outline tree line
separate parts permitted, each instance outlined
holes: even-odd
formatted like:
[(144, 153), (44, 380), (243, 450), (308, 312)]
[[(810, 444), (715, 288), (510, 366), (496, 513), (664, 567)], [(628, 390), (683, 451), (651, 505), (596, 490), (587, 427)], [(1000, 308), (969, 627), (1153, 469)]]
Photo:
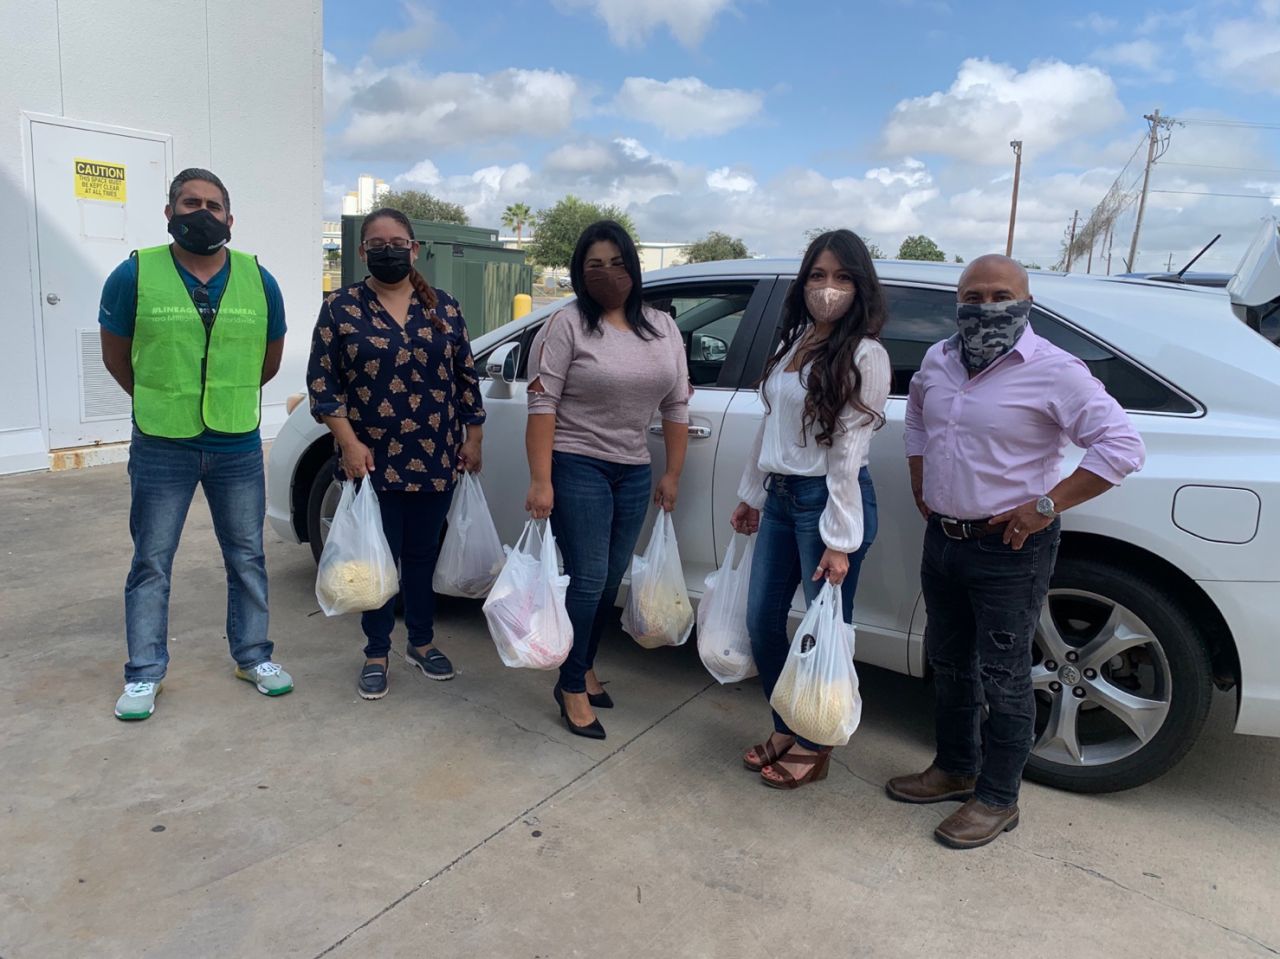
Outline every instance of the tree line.
[[(513, 203), (504, 210), (501, 223), (515, 234), (518, 243), (533, 263), (550, 268), (568, 268), (577, 238), (586, 226), (600, 219), (612, 219), (620, 223), (634, 239), (638, 237), (635, 226), (628, 214), (614, 205), (593, 203), (569, 194), (551, 207), (533, 211), (526, 203)], [(470, 220), (463, 207), (419, 190), (390, 191), (381, 198), (381, 205), (399, 209), (411, 218), (468, 225)], [(713, 230), (687, 246), (683, 262), (693, 263), (748, 258), (751, 254), (745, 242), (724, 232)], [(935, 241), (926, 235), (914, 234), (903, 239), (895, 257), (901, 260), (945, 262), (949, 258)], [(863, 236), (873, 259), (890, 258), (875, 242)], [(828, 228), (817, 227), (805, 232), (805, 247)], [(533, 233), (527, 244), (523, 242), (525, 231), (531, 227)], [(954, 255), (953, 262), (964, 263), (963, 257)], [(1040, 268), (1038, 263), (1024, 263), (1029, 268)]]

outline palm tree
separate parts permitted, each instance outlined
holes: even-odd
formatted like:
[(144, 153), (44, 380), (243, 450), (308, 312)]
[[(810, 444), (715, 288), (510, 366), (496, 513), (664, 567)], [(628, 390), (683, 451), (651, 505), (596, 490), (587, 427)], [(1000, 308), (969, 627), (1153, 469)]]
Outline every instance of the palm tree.
[(517, 247), (520, 247), (523, 227), (530, 221), (532, 215), (530, 207), (524, 203), (516, 203), (507, 206), (503, 214), (502, 221), (503, 225), (513, 230), (516, 236)]

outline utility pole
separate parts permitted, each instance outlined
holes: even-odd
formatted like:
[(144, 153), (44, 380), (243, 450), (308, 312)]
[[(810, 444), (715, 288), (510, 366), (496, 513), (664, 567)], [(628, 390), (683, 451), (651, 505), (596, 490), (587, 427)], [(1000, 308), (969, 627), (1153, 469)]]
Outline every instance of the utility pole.
[(1068, 248), (1066, 253), (1065, 272), (1070, 272), (1073, 258), (1073, 250), (1078, 218), (1078, 209), (1074, 212), (1070, 230), (1068, 244)]
[(1166, 272), (1172, 273), (1172, 257), (1173, 255), (1171, 251), (1168, 257)]
[(1110, 221), (1108, 225), (1107, 233), (1104, 239), (1104, 248), (1106, 252), (1106, 275), (1110, 276), (1111, 272), (1112, 251), (1114, 239), (1113, 233), (1114, 221)]
[(1087, 264), (1086, 273), (1091, 275), (1091, 269), (1094, 247), (1096, 244), (1096, 238), (1091, 243), (1089, 248)]
[(1127, 270), (1131, 272), (1135, 270), (1136, 253), (1148, 195), (1150, 174), (1155, 158), (1160, 129), (1169, 122), (1161, 117), (1158, 107), (1149, 115), (1143, 115), (1149, 124), (1149, 135), (1148, 154), (1144, 173), (1142, 189), (1128, 259)]
[(1013, 149), (1015, 156), (1015, 166), (1006, 251), (1006, 257), (1012, 257), (1018, 199), (1023, 142), (1019, 140), (1010, 141), (1010, 145)]

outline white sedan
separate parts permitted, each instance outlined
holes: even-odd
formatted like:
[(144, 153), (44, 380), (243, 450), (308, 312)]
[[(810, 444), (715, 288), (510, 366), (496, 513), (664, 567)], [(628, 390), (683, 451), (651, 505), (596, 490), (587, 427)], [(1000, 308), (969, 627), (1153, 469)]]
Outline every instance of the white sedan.
[[(1036, 639), (1037, 740), (1026, 775), (1041, 782), (1079, 791), (1114, 791), (1147, 782), (1171, 768), (1192, 746), (1206, 717), (1215, 687), (1237, 691), (1237, 733), (1280, 736), (1280, 651), (1274, 629), (1280, 603), (1280, 350), (1271, 334), (1280, 298), (1280, 252), (1271, 220), (1228, 290), (1178, 286), (1161, 281), (1036, 273), (1031, 281), (1036, 332), (1082, 359), (1128, 411), (1148, 446), (1148, 465), (1120, 488), (1065, 514), (1060, 558)], [(762, 409), (755, 385), (778, 336), (781, 307), (799, 264), (795, 259), (704, 263), (664, 270), (645, 277), (645, 301), (673, 314), (685, 340), (693, 384), (689, 452), (675, 521), (690, 592), (696, 597), (728, 545), (738, 479)], [(919, 677), (927, 676), (919, 570), (923, 527), (909, 489), (902, 439), (906, 389), (928, 346), (953, 332), (957, 266), (908, 262), (877, 263), (890, 311), (883, 335), (895, 371), (886, 425), (872, 441), (870, 466), (879, 503), (879, 534), (861, 574), (855, 611), (858, 660)], [(528, 476), (524, 450), (528, 347), (553, 305), (476, 339), (475, 351), (486, 380), (485, 490), (503, 541), (513, 542), (521, 529)], [(268, 517), (281, 537), (320, 549), (336, 500), (331, 439), (302, 404), (293, 411), (270, 451)], [(661, 457), (660, 425), (654, 423), (650, 444)], [(1063, 468), (1073, 470), (1081, 455), (1077, 450)]]

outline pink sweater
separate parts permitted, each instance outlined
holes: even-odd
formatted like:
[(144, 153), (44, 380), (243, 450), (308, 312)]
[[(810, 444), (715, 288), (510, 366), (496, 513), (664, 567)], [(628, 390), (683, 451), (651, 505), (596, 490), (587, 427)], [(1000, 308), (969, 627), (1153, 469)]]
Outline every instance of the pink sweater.
[(641, 464), (650, 462), (645, 433), (657, 412), (665, 422), (687, 423), (690, 391), (685, 351), (678, 327), (668, 314), (645, 306), (644, 315), (663, 337), (645, 340), (601, 322), (599, 334), (586, 334), (577, 305), (572, 304), (555, 313), (533, 340), (529, 365), (528, 413), (556, 415), (554, 450), (625, 464)]

